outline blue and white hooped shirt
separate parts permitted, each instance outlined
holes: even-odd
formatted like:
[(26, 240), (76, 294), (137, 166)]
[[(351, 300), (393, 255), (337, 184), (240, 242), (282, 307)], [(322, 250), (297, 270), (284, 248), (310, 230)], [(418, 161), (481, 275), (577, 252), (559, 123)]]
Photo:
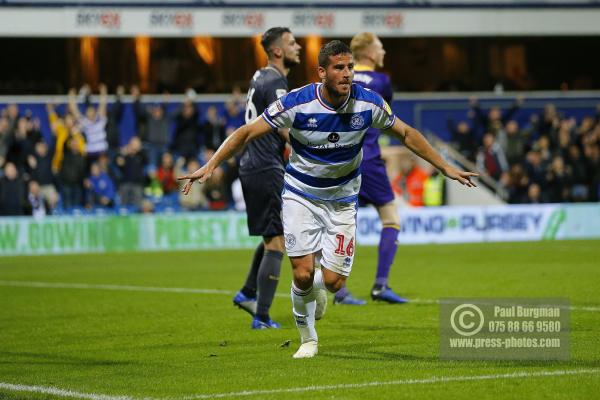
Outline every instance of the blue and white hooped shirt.
[(360, 167), (362, 159), (362, 148), (366, 130), (371, 127), (383, 130), (390, 128), (394, 124), (395, 116), (388, 105), (379, 94), (353, 83), (350, 94), (344, 103), (336, 109), (326, 103), (320, 94), (321, 83), (313, 83), (290, 92), (271, 104), (263, 113), (262, 117), (267, 123), (275, 128), (290, 128), (290, 139), (292, 150), (286, 171), (284, 184), (286, 189), (306, 197), (318, 200), (348, 202), (356, 202), (361, 183)]

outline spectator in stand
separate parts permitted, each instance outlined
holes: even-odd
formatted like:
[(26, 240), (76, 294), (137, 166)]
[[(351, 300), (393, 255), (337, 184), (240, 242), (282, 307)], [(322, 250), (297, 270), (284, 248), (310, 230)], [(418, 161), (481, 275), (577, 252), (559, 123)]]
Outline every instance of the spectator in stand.
[(98, 206), (105, 207), (113, 207), (116, 193), (114, 184), (109, 175), (101, 169), (99, 163), (92, 163), (90, 168), (91, 176), (85, 180), (85, 186), (88, 190), (87, 203), (88, 207)]
[(566, 202), (570, 201), (570, 192), (572, 179), (568, 170), (566, 169), (563, 158), (560, 156), (555, 156), (552, 161), (551, 167), (546, 176), (546, 192), (544, 196), (550, 202), (558, 203), (561, 202)]
[(18, 171), (15, 165), (11, 162), (7, 162), (4, 167), (4, 176), (0, 178), (0, 216), (18, 216), (24, 214), (25, 198), (25, 187), (22, 178), (18, 175)]
[(72, 115), (68, 113), (62, 119), (57, 115), (55, 111), (54, 105), (50, 103), (46, 105), (51, 130), (55, 138), (54, 153), (52, 159), (52, 170), (56, 175), (60, 171), (64, 155), (66, 142), (70, 139), (74, 140), (77, 143), (80, 154), (85, 156), (85, 139), (79, 130)]
[(52, 159), (48, 149), (48, 145), (43, 140), (36, 143), (33, 155), (29, 157), (28, 162), (31, 169), (31, 178), (36, 181), (38, 189), (46, 202), (47, 202), (50, 209), (54, 209), (56, 207), (58, 200), (58, 195), (55, 184), (55, 177), (52, 171)]
[(509, 165), (522, 161), (528, 140), (528, 134), (519, 128), (518, 122), (514, 120), (511, 120), (507, 122), (505, 129), (506, 135), (506, 147), (504, 148), (507, 161)]
[(530, 181), (521, 164), (515, 164), (510, 167), (510, 170), (507, 175), (503, 174), (502, 182), (505, 184), (509, 195), (508, 202), (512, 204), (516, 204), (525, 202), (527, 198), (528, 188)]
[(598, 143), (585, 146), (584, 152), (588, 166), (589, 173), (590, 177), (590, 201), (600, 201), (600, 145)]
[(539, 136), (547, 136), (551, 138), (554, 137), (556, 132), (559, 128), (560, 121), (560, 117), (558, 113), (554, 104), (550, 103), (545, 106), (541, 117), (535, 117), (533, 121), (536, 125), (535, 129), (538, 133)]
[(208, 161), (221, 144), (226, 139), (225, 126), (223, 119), (219, 117), (216, 106), (209, 106), (206, 113), (206, 119), (203, 125), (202, 130), (204, 138), (203, 142), (205, 146), (204, 159)]
[(119, 150), (120, 146), (120, 125), (123, 115), (124, 108), (122, 102), (122, 98), (125, 94), (125, 86), (119, 85), (116, 90), (115, 100), (108, 109), (107, 114), (106, 134), (106, 138), (108, 145), (108, 149), (111, 159), (115, 157)]
[(7, 116), (2, 115), (0, 118), (0, 167), (1, 169), (4, 165), (9, 148), (11, 136), (11, 132), (9, 132), (9, 124)]
[(239, 106), (239, 104), (232, 98), (225, 102), (225, 109), (226, 113), (225, 120), (225, 127), (226, 135), (229, 136), (233, 131), (241, 126), (245, 123), (244, 108)]
[(147, 119), (146, 111), (141, 103), (141, 91), (137, 85), (132, 85), (130, 90), (133, 101), (134, 115), (134, 131), (141, 137), (144, 143), (144, 139), (147, 135), (146, 127)]
[(528, 191), (526, 203), (531, 204), (538, 204), (543, 203), (541, 195), (541, 187), (537, 183), (533, 183), (528, 187)]
[(531, 150), (526, 154), (525, 169), (531, 183), (535, 183), (541, 186), (544, 185), (545, 181), (546, 170), (544, 165), (542, 164), (542, 160), (540, 152), (536, 150)]
[(209, 210), (224, 210), (228, 208), (228, 201), (225, 170), (219, 167), (215, 169), (211, 177), (204, 183), (204, 192), (208, 202), (208, 206)]
[(541, 136), (534, 145), (534, 149), (539, 153), (541, 166), (544, 171), (548, 170), (552, 161), (553, 152), (550, 147), (550, 139), (546, 136)]
[(140, 208), (143, 197), (143, 189), (146, 178), (145, 169), (147, 162), (147, 158), (142, 149), (141, 141), (138, 136), (133, 136), (124, 150), (124, 154), (118, 156), (116, 161), (121, 171), (121, 182), (119, 188), (119, 192), (121, 204)]
[(569, 147), (572, 141), (571, 138), (571, 131), (568, 124), (560, 124), (560, 128), (559, 128), (557, 133), (558, 137), (558, 147), (556, 151), (557, 154), (562, 155), (563, 159), (567, 160), (569, 156)]
[[(192, 185), (189, 193), (186, 197), (180, 190), (179, 195), (179, 203), (182, 208), (188, 211), (192, 211), (202, 209), (206, 209), (208, 205), (207, 199), (204, 193), (204, 185)], [(197, 170), (200, 166), (199, 162), (195, 159), (189, 160), (186, 165), (185, 158), (179, 157), (176, 163), (176, 176), (182, 176), (186, 174), (192, 173)]]
[(175, 131), (173, 141), (171, 145), (171, 149), (175, 156), (184, 156), (186, 159), (197, 158), (202, 144), (200, 141), (201, 131), (201, 127), (198, 120), (199, 113), (191, 99), (186, 99), (183, 104), (181, 111), (175, 116)]
[(33, 117), (31, 110), (26, 110), (27, 129), (29, 141), (34, 145), (39, 141), (44, 140), (41, 130), (41, 123), (38, 117)]
[(500, 145), (496, 142), (495, 137), (492, 133), (486, 133), (483, 138), (483, 145), (478, 154), (476, 160), (479, 171), (485, 172), (493, 178), (499, 180), (503, 172), (508, 171), (509, 167), (503, 151)]
[(86, 108), (85, 115), (81, 114), (77, 105), (74, 88), (69, 93), (69, 110), (76, 120), (82, 131), (86, 140), (86, 152), (88, 165), (97, 160), (100, 155), (108, 151), (108, 146), (106, 129), (107, 123), (107, 89), (105, 85), (101, 83), (100, 88), (100, 101), (97, 109), (90, 104)]
[(73, 207), (78, 207), (82, 205), (83, 196), (82, 187), (87, 168), (85, 159), (81, 153), (79, 143), (73, 138), (67, 140), (65, 145), (66, 149), (62, 163), (60, 173), (61, 193), (62, 205), (65, 210)]
[(27, 199), (25, 207), (25, 214), (30, 215), (36, 218), (41, 218), (51, 214), (51, 208), (47, 200), (42, 193), (39, 185), (37, 181), (31, 180), (28, 184), (28, 190)]
[(33, 154), (34, 142), (31, 134), (30, 136), (29, 123), (26, 117), (20, 117), (17, 121), (16, 128), (13, 134), (9, 137), (8, 144), (8, 150), (6, 160), (14, 164), (20, 173), (24, 173), (28, 170), (27, 159)]
[(588, 201), (589, 191), (588, 187), (589, 177), (585, 161), (582, 156), (579, 146), (575, 144), (571, 144), (569, 147), (569, 155), (567, 161), (568, 164), (572, 173), (573, 184), (571, 194), (572, 200), (576, 202)]
[(391, 181), (392, 188), (395, 194), (403, 198), (405, 202), (415, 207), (424, 205), (423, 194), (424, 184), (428, 176), (427, 172), (418, 166), (415, 157), (410, 157), (400, 165), (400, 174)]
[(173, 156), (168, 152), (163, 153), (160, 167), (158, 169), (156, 174), (161, 186), (164, 195), (167, 195), (177, 191), (178, 189), (178, 185), (174, 173), (174, 167)]
[(18, 121), (19, 119), (19, 110), (17, 105), (15, 104), (9, 104), (6, 109), (6, 116), (8, 121), (9, 127), (9, 132), (13, 132), (16, 130)]
[(149, 107), (145, 107), (141, 102), (141, 98), (139, 94), (139, 90), (133, 90), (132, 94), (134, 98), (134, 109), (138, 126), (142, 127), (137, 131), (143, 142), (143, 146), (146, 151), (149, 158), (149, 163), (153, 166), (157, 166), (162, 155), (167, 150), (167, 146), (169, 142), (169, 124), (170, 120), (168, 116), (165, 112), (165, 108), (164, 104), (155, 104)]
[(462, 121), (457, 124), (451, 119), (447, 119), (448, 128), (451, 134), (451, 140), (453, 145), (458, 152), (470, 161), (474, 162), (477, 148), (477, 141), (473, 130), (466, 121)]
[(479, 100), (475, 97), (470, 98), (470, 105), (472, 110), (475, 114), (475, 119), (483, 132), (490, 133), (497, 135), (504, 127), (504, 126), (520, 108), (523, 103), (523, 97), (518, 97), (510, 108), (503, 113), (500, 107), (496, 106), (492, 106), (488, 111), (487, 114), (480, 108)]

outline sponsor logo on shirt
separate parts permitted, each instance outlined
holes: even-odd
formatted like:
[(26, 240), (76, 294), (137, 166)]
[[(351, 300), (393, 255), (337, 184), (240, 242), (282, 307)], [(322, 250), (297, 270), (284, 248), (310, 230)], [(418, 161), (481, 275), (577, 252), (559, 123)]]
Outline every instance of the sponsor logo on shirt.
[(313, 128), (317, 128), (317, 119), (315, 118), (309, 118), (307, 125), (307, 127)]
[(336, 143), (340, 140), (340, 136), (338, 133), (334, 132), (331, 132), (328, 137), (328, 141), (332, 143)]

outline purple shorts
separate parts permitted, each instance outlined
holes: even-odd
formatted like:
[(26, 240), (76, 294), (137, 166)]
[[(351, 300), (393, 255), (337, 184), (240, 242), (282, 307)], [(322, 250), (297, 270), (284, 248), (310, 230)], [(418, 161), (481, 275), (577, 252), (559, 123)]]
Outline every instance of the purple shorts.
[(394, 200), (394, 195), (386, 171), (382, 158), (374, 158), (372, 159), (363, 161), (361, 165), (362, 182), (359, 194), (359, 204), (360, 206), (371, 204), (378, 206), (384, 205)]

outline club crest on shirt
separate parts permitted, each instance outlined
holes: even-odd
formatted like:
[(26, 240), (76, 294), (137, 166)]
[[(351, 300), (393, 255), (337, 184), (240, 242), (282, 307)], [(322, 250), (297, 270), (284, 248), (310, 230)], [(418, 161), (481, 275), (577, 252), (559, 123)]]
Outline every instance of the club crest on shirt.
[(350, 121), (350, 125), (353, 129), (357, 129), (362, 128), (364, 124), (364, 120), (362, 116), (360, 114), (356, 114), (354, 115), (353, 115)]
[(294, 235), (290, 233), (290, 234), (285, 235), (286, 248), (291, 249), (296, 245), (296, 239)]
[(340, 136), (338, 133), (334, 132), (331, 132), (328, 137), (328, 141), (332, 143), (336, 143), (340, 140)]

